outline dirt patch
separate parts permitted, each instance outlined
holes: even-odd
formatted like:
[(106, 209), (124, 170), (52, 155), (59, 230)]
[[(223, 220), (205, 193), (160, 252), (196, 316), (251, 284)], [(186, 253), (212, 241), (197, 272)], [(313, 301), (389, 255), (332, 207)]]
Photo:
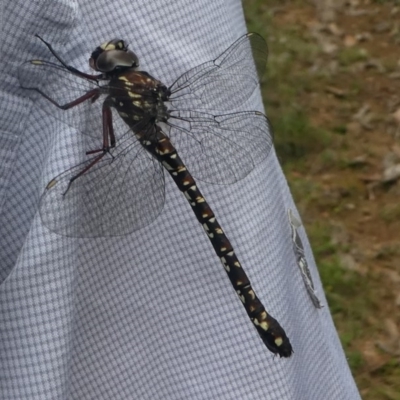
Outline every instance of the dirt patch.
[(245, 5), (250, 29), (256, 30), (266, 37), (270, 47), (269, 78), (265, 86), (266, 108), (275, 129), (276, 147), (311, 240), (334, 317), (354, 375), (364, 399), (400, 399), (400, 142), (400, 4), (395, 1), (285, 1), (269, 1), (265, 3), (254, 0)]

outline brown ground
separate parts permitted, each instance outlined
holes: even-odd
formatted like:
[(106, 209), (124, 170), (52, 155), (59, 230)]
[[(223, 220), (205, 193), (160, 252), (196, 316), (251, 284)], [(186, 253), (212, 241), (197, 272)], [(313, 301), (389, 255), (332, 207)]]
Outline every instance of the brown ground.
[[(250, 30), (258, 31), (267, 38), (270, 50), (269, 78), (265, 88), (267, 111), (275, 128), (276, 146), (314, 248), (330, 305), (356, 380), (364, 399), (400, 399), (400, 80), (400, 3), (395, 1), (332, 0), (298, 1), (266, 1), (254, 0), (244, 3)], [(299, 130), (299, 121), (293, 119), (286, 125), (280, 122), (289, 112), (306, 116), (306, 126), (300, 138), (292, 138), (291, 133)]]

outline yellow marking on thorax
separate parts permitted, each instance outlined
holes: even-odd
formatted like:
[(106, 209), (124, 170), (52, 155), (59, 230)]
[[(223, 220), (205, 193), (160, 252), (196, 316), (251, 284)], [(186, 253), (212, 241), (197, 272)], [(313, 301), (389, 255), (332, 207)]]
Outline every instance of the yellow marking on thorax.
[(138, 99), (142, 98), (142, 96), (141, 95), (136, 93), (129, 90), (128, 93), (128, 94), (131, 98)]

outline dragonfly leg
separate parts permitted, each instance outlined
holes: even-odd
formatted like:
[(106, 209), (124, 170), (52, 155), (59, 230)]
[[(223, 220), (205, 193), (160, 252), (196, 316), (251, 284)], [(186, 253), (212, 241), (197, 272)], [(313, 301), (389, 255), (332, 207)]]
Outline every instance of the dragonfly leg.
[(72, 108), (90, 99), (93, 103), (95, 101), (99, 98), (100, 94), (100, 90), (97, 88), (91, 90), (86, 93), (82, 96), (68, 103), (64, 104), (60, 104), (38, 88), (26, 88), (29, 90), (34, 90), (41, 94), (41, 95), (58, 108), (63, 110), (67, 110)]
[(103, 137), (103, 143), (102, 148), (88, 151), (85, 153), (88, 155), (97, 153), (101, 152), (105, 153), (116, 146), (116, 140), (113, 125), (111, 108), (108, 101), (105, 100), (102, 107), (102, 115)]
[(59, 55), (53, 48), (50, 43), (46, 41), (40, 36), (37, 33), (35, 36), (44, 43), (49, 50), (58, 61), (69, 71), (74, 74), (90, 80), (96, 81), (104, 79), (104, 78), (103, 74), (95, 75), (87, 74), (65, 63), (63, 59)]
[(110, 149), (115, 147), (116, 143), (112, 120), (112, 115), (111, 108), (106, 100), (103, 104), (102, 112), (103, 132), (103, 143), (102, 148), (89, 151), (86, 152), (86, 155), (101, 153), (96, 157), (84, 168), (76, 175), (71, 178), (69, 182), (66, 191), (64, 192), (64, 196), (66, 194), (74, 181), (84, 174), (89, 170), (103, 158), (106, 153), (110, 154), (112, 156)]
[(76, 175), (71, 178), (65, 191), (63, 194), (64, 196), (68, 192), (73, 182), (88, 171), (90, 169), (99, 161), (102, 159), (107, 152), (108, 151), (104, 151), (104, 152), (96, 157), (84, 168)]

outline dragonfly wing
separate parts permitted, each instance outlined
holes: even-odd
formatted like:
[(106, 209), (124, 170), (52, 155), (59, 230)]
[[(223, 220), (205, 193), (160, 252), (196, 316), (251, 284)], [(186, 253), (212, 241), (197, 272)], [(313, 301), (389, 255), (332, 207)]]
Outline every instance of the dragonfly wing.
[(71, 183), (71, 179), (75, 177), (87, 167), (92, 162), (94, 157), (66, 171), (52, 180), (48, 185), (41, 199), (40, 212), (43, 223), (52, 231), (65, 236), (74, 237), (93, 237), (126, 235), (147, 225), (154, 221), (163, 208), (165, 196), (164, 191), (164, 178), (162, 166), (148, 154), (132, 135), (121, 140), (111, 157), (108, 153), (84, 173)]
[(266, 42), (260, 35), (250, 33), (241, 37), (216, 59), (200, 65), (188, 71), (178, 78), (170, 88), (172, 94), (170, 100), (173, 108), (199, 110), (212, 110), (227, 111), (240, 107), (253, 93), (265, 71), (268, 53)]
[(170, 116), (168, 134), (190, 172), (197, 178), (210, 183), (225, 184), (233, 183), (245, 177), (253, 170), (255, 166), (267, 157), (273, 145), (273, 138), (267, 117), (262, 113), (255, 111), (241, 112), (216, 116), (202, 112), (186, 111), (174, 111)]

